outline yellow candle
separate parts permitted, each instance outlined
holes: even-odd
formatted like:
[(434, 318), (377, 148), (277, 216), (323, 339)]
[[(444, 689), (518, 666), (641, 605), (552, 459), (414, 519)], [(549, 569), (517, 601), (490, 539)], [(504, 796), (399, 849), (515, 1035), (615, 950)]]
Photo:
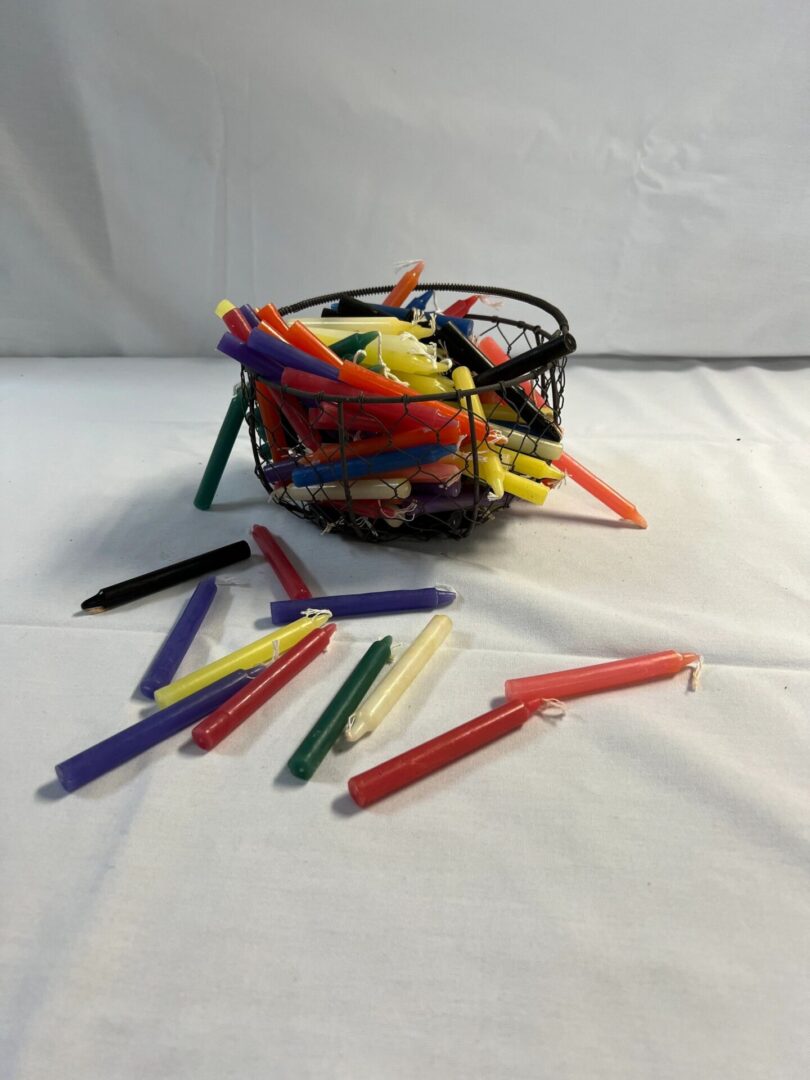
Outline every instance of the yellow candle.
[(382, 316), (376, 317), (355, 317), (341, 318), (337, 316), (333, 318), (306, 318), (299, 320), (316, 333), (321, 328), (329, 328), (343, 331), (342, 336), (344, 337), (351, 333), (359, 333), (372, 331), (384, 334), (396, 334), (409, 333), (418, 338), (424, 338), (432, 336), (435, 331), (432, 326), (424, 326), (391, 317)]
[(561, 456), (563, 452), (562, 444), (538, 438), (525, 432), (517, 431), (494, 424), (490, 425), (506, 438), (506, 447), (520, 453), (534, 456), (549, 461), (555, 460)]
[(551, 489), (543, 484), (505, 470), (504, 475), (504, 484), (505, 490), (521, 499), (540, 505), (544, 503)]
[(325, 624), (331, 616), (327, 612), (316, 615), (303, 617), (155, 691), (154, 699), (160, 708), (164, 708), (211, 684), (224, 676), (240, 669), (248, 669), (268, 662), (276, 656), (286, 652), (315, 629)]
[(377, 728), (449, 634), (452, 627), (452, 620), (444, 615), (435, 615), (407, 649), (395, 662), (389, 671), (349, 720), (343, 736), (349, 741), (354, 742)]
[(453, 381), (441, 375), (426, 375), (401, 372), (395, 372), (396, 376), (410, 385), (418, 394), (439, 394), (452, 393), (454, 389)]
[(559, 482), (565, 475), (562, 471), (539, 459), (524, 453), (517, 453), (507, 448), (499, 448), (499, 455), (503, 463), (511, 470), (536, 479), (547, 479)]
[[(478, 454), (478, 467), (480, 476), (492, 491), (496, 498), (502, 497), (505, 489), (504, 480), (504, 470), (498, 457), (481, 447)], [(453, 369), (452, 377), (455, 389), (467, 391), (476, 389), (470, 370), (462, 365)], [(480, 418), (484, 419), (484, 410), (478, 394), (473, 394), (460, 399), (463, 407), (469, 401), (475, 414)], [(470, 465), (472, 467), (472, 458), (468, 458)]]

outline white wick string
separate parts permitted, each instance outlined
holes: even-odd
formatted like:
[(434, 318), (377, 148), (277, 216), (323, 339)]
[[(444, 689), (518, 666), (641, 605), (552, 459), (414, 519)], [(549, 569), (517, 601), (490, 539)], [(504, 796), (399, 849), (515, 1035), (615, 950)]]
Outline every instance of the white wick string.
[(423, 260), (419, 259), (408, 259), (410, 260), (401, 261), (394, 264), (394, 269), (399, 271), (416, 265)]
[(332, 618), (332, 611), (328, 609), (305, 608), (301, 610), (301, 615), (305, 617), (316, 617), (320, 615), (325, 615), (329, 618)]
[(538, 714), (546, 720), (553, 722), (563, 718), (566, 714), (566, 704), (558, 699), (552, 698), (542, 700), (537, 710)]
[(693, 692), (698, 689), (704, 665), (704, 659), (702, 655), (700, 655), (697, 662), (690, 666), (690, 673), (688, 689)]

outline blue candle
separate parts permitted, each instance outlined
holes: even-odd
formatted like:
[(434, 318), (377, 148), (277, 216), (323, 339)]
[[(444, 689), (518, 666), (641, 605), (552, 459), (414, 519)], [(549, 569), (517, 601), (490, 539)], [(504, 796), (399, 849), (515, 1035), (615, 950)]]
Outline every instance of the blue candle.
[(324, 361), (311, 356), (299, 349), (271, 335), (256, 327), (251, 331), (247, 342), (248, 348), (278, 367), (289, 367), (323, 377), (334, 381), (338, 381), (338, 368)]
[(65, 791), (72, 791), (103, 775), (207, 716), (250, 681), (259, 669), (236, 671), (164, 709), (155, 712), (138, 722), (57, 765), (54, 770)]
[(154, 698), (155, 690), (171, 682), (200, 627), (212, 603), (217, 591), (216, 578), (208, 577), (199, 582), (175, 623), (156, 654), (140, 683), (140, 690), (147, 698)]
[(405, 305), (406, 309), (410, 311), (417, 310), (424, 311), (434, 294), (432, 290), (428, 290), (416, 296)]
[(251, 328), (258, 326), (260, 321), (254, 309), (251, 305), (245, 304), (239, 307), (239, 309), (249, 324)]
[(453, 604), (457, 594), (451, 589), (436, 587), (432, 588), (396, 590), (314, 597), (303, 599), (276, 601), (270, 603), (271, 618), (273, 625), (284, 625), (298, 619), (307, 609), (328, 609), (334, 618), (435, 609)]
[(235, 360), (243, 366), (255, 372), (272, 383), (280, 383), (283, 370), (282, 365), (260, 356), (246, 345), (238, 341), (236, 337), (229, 333), (225, 333), (218, 342), (217, 350)]
[(314, 487), (325, 483), (343, 480), (344, 476), (353, 479), (411, 469), (440, 460), (452, 454), (454, 448), (434, 442), (401, 450), (392, 450), (366, 458), (358, 457), (332, 463), (298, 468), (292, 473), (293, 483), (299, 487)]

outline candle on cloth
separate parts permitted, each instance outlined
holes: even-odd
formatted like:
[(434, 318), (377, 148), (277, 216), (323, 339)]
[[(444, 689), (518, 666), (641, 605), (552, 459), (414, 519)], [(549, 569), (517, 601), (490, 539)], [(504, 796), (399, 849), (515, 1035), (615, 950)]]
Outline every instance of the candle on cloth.
[(212, 504), (215, 495), (244, 419), (244, 404), (241, 386), (236, 386), (233, 395), (216, 438), (193, 502), (195, 507), (201, 510), (208, 510)]
[(301, 618), (163, 687), (155, 691), (155, 699), (161, 706), (170, 705), (225, 675), (235, 670), (269, 662), (275, 657), (285, 652), (314, 630), (325, 624), (329, 618), (328, 612)]
[(515, 678), (505, 681), (505, 692), (508, 700), (534, 703), (550, 699), (561, 699), (594, 693), (671, 676), (699, 662), (699, 656), (694, 653), (681, 653), (674, 651), (665, 651), (631, 658), (522, 678)]
[(82, 610), (93, 613), (102, 612), (184, 582), (196, 577), (200, 577), (250, 557), (251, 551), (246, 541), (238, 541), (149, 572), (134, 578), (102, 588), (93, 596), (82, 602)]
[(286, 685), (327, 648), (336, 627), (333, 623), (315, 630), (271, 664), (254, 679), (196, 725), (191, 733), (196, 744), (202, 749), (208, 751), (217, 745), (269, 700), (276, 693)]
[(349, 719), (345, 732), (345, 738), (350, 742), (354, 742), (375, 730), (424, 668), (451, 631), (453, 622), (445, 615), (435, 615), (427, 625), (394, 663), (385, 676)]
[(278, 541), (266, 527), (254, 523), (251, 531), (254, 539), (266, 560), (273, 569), (288, 597), (292, 600), (311, 598), (311, 592), (303, 580)]
[(140, 683), (140, 691), (146, 697), (153, 698), (156, 690), (171, 682), (200, 627), (217, 593), (217, 586), (215, 578), (209, 576), (198, 583), (182, 610), (175, 624), (169, 632), (149, 666)]
[(636, 507), (611, 487), (565, 452), (557, 460), (558, 465), (572, 480), (613, 511), (621, 518), (630, 522), (643, 529), (647, 528), (646, 520)]
[(349, 793), (356, 804), (364, 808), (433, 773), (513, 731), (522, 727), (531, 716), (531, 709), (522, 702), (510, 702), (473, 719), (374, 767), (351, 778), (348, 782)]
[(296, 777), (303, 780), (309, 780), (343, 731), (349, 718), (362, 701), (382, 668), (390, 661), (392, 640), (390, 635), (372, 644), (332, 699), (312, 728), (302, 741), (288, 762), (288, 769)]
[(257, 671), (235, 670), (199, 691), (168, 707), (155, 712), (127, 728), (55, 766), (56, 776), (66, 791), (72, 791), (101, 776), (193, 724), (213, 711), (250, 681)]
[(274, 625), (284, 625), (300, 617), (308, 610), (321, 609), (330, 611), (333, 618), (349, 617), (433, 609), (448, 606), (458, 597), (454, 590), (442, 586), (418, 589), (404, 589), (313, 597), (307, 600), (272, 601), (270, 605), (271, 618)]

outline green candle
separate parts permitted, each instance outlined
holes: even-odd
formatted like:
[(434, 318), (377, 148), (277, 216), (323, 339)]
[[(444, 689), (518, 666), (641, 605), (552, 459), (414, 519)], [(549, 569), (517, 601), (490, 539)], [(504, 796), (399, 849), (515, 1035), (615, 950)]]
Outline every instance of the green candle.
[(237, 387), (232, 398), (218, 434), (194, 499), (194, 506), (202, 510), (208, 510), (212, 503), (237, 436), (243, 421), (243, 404), (241, 387)]
[(344, 729), (350, 717), (361, 703), (381, 669), (391, 658), (392, 636), (387, 636), (371, 645), (289, 760), (288, 767), (292, 774), (302, 780), (310, 779)]
[(365, 349), (368, 344), (378, 336), (376, 332), (367, 332), (365, 333), (353, 333), (333, 343), (329, 347), (339, 358), (351, 360), (358, 351)]

